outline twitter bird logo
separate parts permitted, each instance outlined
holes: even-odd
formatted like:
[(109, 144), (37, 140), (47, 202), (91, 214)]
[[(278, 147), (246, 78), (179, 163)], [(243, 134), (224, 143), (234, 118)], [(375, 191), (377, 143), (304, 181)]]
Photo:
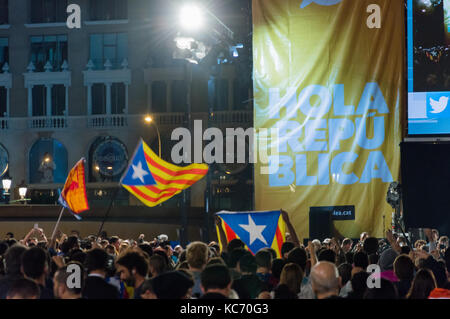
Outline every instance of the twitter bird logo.
[(302, 9), (306, 7), (312, 3), (315, 3), (319, 5), (326, 6), (332, 6), (337, 4), (341, 2), (343, 0), (303, 0), (303, 1), (300, 6), (301, 10)]
[(449, 97), (443, 96), (442, 95), (439, 99), (439, 101), (437, 101), (430, 97), (430, 105), (432, 109), (430, 112), (430, 113), (437, 114), (441, 113), (447, 108), (449, 100)]

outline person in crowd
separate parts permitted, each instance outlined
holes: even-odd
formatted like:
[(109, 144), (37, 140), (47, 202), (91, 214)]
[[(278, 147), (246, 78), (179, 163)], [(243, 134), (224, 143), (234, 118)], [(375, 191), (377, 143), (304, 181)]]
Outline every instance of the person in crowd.
[(336, 263), (336, 255), (334, 251), (330, 249), (325, 249), (321, 251), (318, 256), (318, 261), (327, 261), (332, 263)]
[(167, 265), (166, 260), (162, 256), (158, 254), (153, 254), (149, 259), (149, 267), (150, 277), (153, 278), (164, 273), (167, 269)]
[(271, 271), (272, 277), (272, 287), (276, 287), (279, 283), (280, 278), (281, 274), (283, 268), (286, 263), (286, 260), (281, 258), (273, 259)]
[(141, 299), (157, 299), (157, 297), (154, 291), (153, 285), (153, 281), (152, 279), (149, 279), (145, 280), (141, 287)]
[(242, 256), (239, 260), (237, 264), (237, 270), (241, 274), (240, 278), (234, 281), (232, 287), (237, 293), (240, 299), (256, 299), (263, 289), (267, 289), (264, 283), (256, 273), (257, 269), (256, 257), (249, 253)]
[(284, 242), (282, 245), (281, 250), (281, 254), (283, 259), (287, 260), (287, 259), (289, 252), (295, 248), (295, 245), (291, 242)]
[(201, 299), (227, 299), (230, 294), (231, 289), (232, 285), (232, 281), (231, 274), (229, 270), (225, 265), (216, 264), (214, 265), (210, 265), (204, 268), (204, 269), (201, 273), (201, 288), (203, 292)]
[(86, 257), (85, 266), (88, 275), (85, 281), (85, 284), (82, 293), (83, 298), (90, 299), (119, 299), (119, 290), (114, 286), (110, 284), (106, 281), (106, 277), (108, 266), (108, 256), (105, 250), (99, 248), (95, 248), (88, 252)]
[(136, 251), (132, 251), (130, 250), (119, 256), (116, 262), (116, 270), (120, 275), (120, 279), (127, 284), (128, 287), (134, 287), (134, 299), (141, 299), (142, 289), (142, 285), (146, 279), (148, 272), (148, 263), (143, 254)]
[(203, 291), (201, 288), (201, 276), (202, 272), (206, 265), (208, 260), (208, 246), (202, 242), (197, 241), (189, 244), (186, 249), (186, 260), (189, 266), (190, 271), (194, 277), (194, 286), (192, 292), (193, 296), (197, 298), (202, 297)]
[(406, 299), (427, 299), (432, 291), (437, 288), (437, 284), (433, 272), (428, 269), (420, 269), (415, 276), (410, 289), (406, 296)]
[[(84, 281), (83, 275), (84, 273), (82, 264), (77, 262), (72, 262), (68, 264), (68, 265), (58, 269), (55, 273), (53, 280), (54, 285), (53, 287), (54, 297), (57, 299), (82, 299), (82, 290)], [(80, 278), (71, 278), (78, 273), (70, 271), (70, 264), (78, 267)], [(68, 282), (72, 283), (74, 285), (68, 285)]]
[(340, 295), (341, 297), (345, 297), (348, 299), (363, 299), (365, 293), (367, 288), (367, 281), (369, 277), (368, 273), (364, 271), (360, 271), (352, 276), (351, 280), (348, 283), (350, 288), (346, 295), (341, 292)]
[(363, 300), (364, 299), (380, 299), (387, 300), (385, 299), (391, 300), (398, 299), (398, 296), (397, 291), (393, 283), (389, 280), (384, 278), (380, 278), (380, 285), (379, 287), (375, 286), (372, 288), (367, 288), (364, 294)]
[(345, 254), (351, 251), (352, 250), (353, 242), (350, 238), (346, 238), (342, 241), (341, 248), (344, 253)]
[(404, 299), (411, 287), (412, 282), (414, 278), (415, 268), (413, 262), (409, 256), (404, 254), (398, 256), (395, 260), (393, 265), (395, 274), (398, 279), (398, 281), (394, 283), (397, 289), (399, 298)]
[(255, 255), (256, 266), (257, 265), (256, 273), (260, 280), (266, 285), (269, 290), (272, 290), (274, 286), (274, 282), (273, 277), (271, 273), (272, 265), (272, 259), (273, 257), (269, 250), (263, 249), (259, 250)]
[[(190, 299), (192, 291), (194, 285), (194, 281), (193, 277), (189, 273), (182, 271), (170, 271), (162, 274), (154, 278), (151, 283), (153, 292), (157, 299)], [(145, 291), (142, 288), (141, 291)]]
[(398, 280), (394, 272), (394, 264), (396, 257), (397, 259), (398, 254), (394, 249), (390, 248), (384, 251), (380, 256), (378, 264), (380, 267), (381, 273), (381, 277), (391, 281), (392, 282), (397, 282)]
[(47, 252), (41, 248), (37, 247), (32, 247), (24, 252), (22, 256), (22, 270), (25, 277), (35, 282), (39, 286), (40, 290), (40, 299), (53, 299), (53, 291), (51, 287), (47, 287), (47, 275), (49, 275), (49, 266)]
[(338, 270), (335, 265), (335, 264), (327, 261), (323, 261), (316, 264), (312, 267), (310, 276), (311, 280), (312, 289), (317, 299), (333, 299), (338, 298), (340, 289), (341, 283)]
[(8, 290), (7, 294), (6, 299), (39, 299), (41, 294), (40, 295), (40, 290), (39, 285), (34, 281), (26, 278), (22, 278), (13, 282)]
[(0, 279), (0, 299), (5, 299), (10, 286), (13, 282), (19, 279), (23, 279), (22, 268), (22, 255), (28, 248), (20, 244), (17, 244), (8, 248), (5, 254), (4, 260), (5, 270), (5, 276)]
[(301, 285), (303, 278), (303, 272), (301, 268), (297, 264), (293, 263), (289, 263), (284, 266), (280, 276), (280, 285), (285, 285), (289, 290), (289, 292), (293, 294), (298, 298), (300, 297), (301, 289)]
[(351, 280), (352, 265), (348, 263), (343, 263), (338, 266), (339, 275), (341, 279), (341, 283), (343, 287), (344, 286)]

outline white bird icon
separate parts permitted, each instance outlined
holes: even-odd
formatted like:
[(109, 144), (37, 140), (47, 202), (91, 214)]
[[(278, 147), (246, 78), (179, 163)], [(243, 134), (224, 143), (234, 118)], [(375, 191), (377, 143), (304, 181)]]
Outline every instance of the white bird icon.
[(439, 101), (433, 100), (435, 99), (430, 98), (430, 104), (432, 108), (432, 111), (429, 112), (432, 113), (436, 114), (441, 113), (447, 108), (449, 99), (448, 97), (443, 96), (441, 97), (440, 97)]

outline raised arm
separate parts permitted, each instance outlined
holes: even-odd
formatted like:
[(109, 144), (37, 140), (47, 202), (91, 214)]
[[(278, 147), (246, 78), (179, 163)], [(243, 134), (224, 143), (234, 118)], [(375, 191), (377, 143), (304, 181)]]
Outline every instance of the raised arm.
[(283, 219), (286, 224), (288, 230), (293, 242), (296, 247), (300, 247), (300, 243), (294, 228), (291, 223), (287, 212), (281, 209), (280, 209)]
[(308, 241), (308, 245), (306, 249), (309, 252), (311, 261), (311, 269), (317, 262), (317, 258), (315, 248), (316, 248), (312, 241)]
[(392, 229), (391, 231), (390, 229), (386, 231), (386, 238), (393, 250), (394, 249), (397, 253), (401, 254), (401, 248), (397, 242), (394, 238), (392, 233)]

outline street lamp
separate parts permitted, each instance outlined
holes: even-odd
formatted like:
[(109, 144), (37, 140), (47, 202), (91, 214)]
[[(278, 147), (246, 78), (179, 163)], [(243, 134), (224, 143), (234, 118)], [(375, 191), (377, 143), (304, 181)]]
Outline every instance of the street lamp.
[(25, 197), (27, 192), (27, 188), (23, 180), (22, 181), (18, 186), (20, 188), (18, 189), (19, 193), (19, 195), (22, 201), (26, 200), (25, 199)]
[(161, 158), (161, 138), (158, 126), (154, 121), (152, 116), (148, 115), (144, 119), (146, 123), (150, 125), (153, 124), (154, 127), (156, 128), (158, 139), (159, 157)]
[(12, 182), (11, 178), (7, 177), (6, 177), (2, 180), (2, 184), (4, 191), (4, 200), (7, 205), (8, 205), (10, 196), (9, 191), (11, 187)]

